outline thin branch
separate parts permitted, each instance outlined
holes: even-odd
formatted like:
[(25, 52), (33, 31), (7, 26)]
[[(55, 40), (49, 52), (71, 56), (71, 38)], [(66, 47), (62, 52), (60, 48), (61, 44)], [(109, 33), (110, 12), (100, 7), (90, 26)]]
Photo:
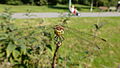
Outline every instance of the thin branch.
[(61, 44), (59, 42), (58, 44), (57, 42), (56, 47), (53, 58), (52, 63), (52, 68), (55, 68), (56, 66), (57, 53)]

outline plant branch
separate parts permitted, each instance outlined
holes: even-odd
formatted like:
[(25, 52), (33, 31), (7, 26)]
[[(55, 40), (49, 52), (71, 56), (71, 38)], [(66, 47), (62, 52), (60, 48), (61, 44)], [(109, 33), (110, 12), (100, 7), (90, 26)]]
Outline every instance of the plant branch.
[(57, 43), (56, 46), (56, 47), (53, 58), (52, 63), (52, 68), (55, 68), (56, 64), (57, 54), (59, 48), (61, 44)]

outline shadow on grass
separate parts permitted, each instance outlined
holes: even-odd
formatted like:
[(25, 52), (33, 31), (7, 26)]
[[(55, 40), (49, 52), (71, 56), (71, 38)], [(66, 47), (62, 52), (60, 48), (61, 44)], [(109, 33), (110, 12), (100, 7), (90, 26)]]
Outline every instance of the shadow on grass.
[[(52, 5), (48, 5), (48, 8), (56, 9), (60, 10), (69, 11), (69, 8), (66, 6), (62, 6)], [(76, 8), (80, 11), (84, 9), (87, 10), (91, 9), (90, 8), (89, 6), (76, 6)], [(94, 7), (93, 9), (95, 9)]]
[(66, 6), (60, 6), (52, 5), (48, 5), (48, 8), (56, 9), (61, 10), (68, 11), (69, 8)]

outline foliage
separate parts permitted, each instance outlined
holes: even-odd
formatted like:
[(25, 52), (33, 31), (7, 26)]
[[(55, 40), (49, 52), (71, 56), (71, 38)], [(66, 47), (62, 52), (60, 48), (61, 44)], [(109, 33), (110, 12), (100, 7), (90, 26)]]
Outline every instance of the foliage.
[(20, 0), (7, 0), (6, 4), (7, 3), (9, 5), (21, 5), (22, 3), (22, 1)]
[(63, 4), (68, 4), (69, 1), (67, 0), (58, 0), (58, 3)]
[(48, 3), (51, 5), (56, 5), (58, 2), (58, 0), (48, 0)]
[(20, 0), (25, 4), (33, 4), (31, 3), (35, 1), (33, 0)]
[(6, 4), (6, 1), (8, 0), (0, 0), (0, 3), (5, 4)]
[[(68, 4), (68, 0), (1, 0), (0, 3), (5, 4), (18, 5), (24, 4), (37, 5), (42, 6), (40, 5), (45, 5), (49, 4), (52, 5), (56, 5), (57, 3), (62, 4)], [(118, 1), (119, 0), (93, 0), (94, 4), (94, 6), (116, 6)], [(90, 5), (90, 4), (92, 0), (72, 0), (72, 3), (75, 4), (79, 4)]]
[[(49, 23), (50, 24), (49, 27), (54, 25), (59, 24), (59, 21), (65, 24), (65, 35), (64, 33), (65, 40), (62, 45), (58, 52), (57, 59), (57, 68), (62, 68), (60, 67), (67, 68), (71, 68), (69, 67), (76, 68), (80, 68), (78, 67), (85, 68), (83, 67), (90, 68), (96, 68), (106, 67), (111, 68), (109, 67), (116, 68), (119, 66), (120, 61), (120, 57), (119, 53), (120, 49), (119, 45), (120, 43), (120, 39), (117, 37), (120, 37), (120, 26), (119, 28), (120, 25), (119, 20), (120, 22), (120, 17), (109, 17), (98, 19), (100, 22), (100, 23), (96, 24), (97, 18), (72, 18), (61, 18), (53, 18), (41, 19), (34, 19), (30, 20), (28, 19), (29, 22), (25, 23), (24, 22), (24, 19), (22, 19), (14, 21), (15, 20), (11, 18), (12, 13), (10, 11), (9, 13), (9, 8), (6, 8), (6, 9), (5, 13), (2, 14), (0, 18), (0, 63), (1, 63), (0, 67), (5, 68), (12, 66), (13, 68), (17, 68), (21, 67), (26, 68), (49, 68), (51, 64), (52, 57), (50, 49), (51, 50), (55, 49), (54, 48), (54, 46), (49, 45), (52, 39), (51, 38), (52, 31), (50, 31), (48, 32), (45, 26), (40, 26), (38, 24), (34, 26), (29, 26), (31, 25), (29, 24), (33, 25), (33, 23), (35, 23), (39, 21), (39, 23), (44, 22), (45, 25)], [(99, 24), (104, 22), (105, 22), (109, 23), (102, 28), (100, 28), (100, 32), (101, 32), (100, 36), (106, 39), (110, 42), (110, 44), (101, 42), (101, 41), (97, 39), (97, 41), (96, 41), (84, 33), (82, 33), (80, 32), (93, 33), (91, 29), (95, 28), (96, 31), (96, 28), (92, 25), (95, 24), (98, 25), (98, 29), (100, 26)], [(92, 44), (87, 41), (90, 41), (94, 43), (98, 43), (99, 45), (100, 49), (98, 49)], [(30, 11), (28, 9), (28, 13), (27, 15), (29, 16)], [(66, 27), (70, 27), (75, 29), (74, 30), (69, 28)], [(23, 29), (23, 25), (20, 24), (25, 24)], [(52, 28), (48, 29), (51, 30), (51, 29)]]
[(47, 5), (48, 4), (47, 0), (36, 0), (34, 1), (36, 5), (42, 6), (43, 5)]
[[(43, 26), (32, 27), (24, 28), (17, 28), (13, 23), (12, 24), (13, 20), (11, 16), (12, 15), (8, 8), (7, 7), (2, 15), (1, 14), (0, 21), (1, 19), (0, 24), (0, 62), (3, 66), (3, 67), (7, 66), (9, 67), (11, 66), (16, 68), (17, 67), (31, 68), (32, 66), (32, 68), (39, 67), (44, 67), (41, 65), (48, 63), (49, 59), (48, 58), (50, 57), (45, 55), (49, 53), (48, 49), (52, 48), (51, 47), (50, 42), (51, 36), (49, 32), (45, 31), (45, 27)], [(48, 60), (44, 62), (43, 60)], [(28, 23), (30, 23), (29, 21)]]

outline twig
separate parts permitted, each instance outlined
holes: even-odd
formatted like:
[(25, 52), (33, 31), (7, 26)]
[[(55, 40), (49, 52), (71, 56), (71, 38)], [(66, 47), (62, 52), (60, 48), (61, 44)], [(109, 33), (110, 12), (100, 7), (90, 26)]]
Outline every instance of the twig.
[(57, 54), (59, 48), (61, 44), (59, 42), (58, 44), (57, 42), (56, 47), (53, 58), (52, 63), (52, 68), (55, 68), (56, 64)]

